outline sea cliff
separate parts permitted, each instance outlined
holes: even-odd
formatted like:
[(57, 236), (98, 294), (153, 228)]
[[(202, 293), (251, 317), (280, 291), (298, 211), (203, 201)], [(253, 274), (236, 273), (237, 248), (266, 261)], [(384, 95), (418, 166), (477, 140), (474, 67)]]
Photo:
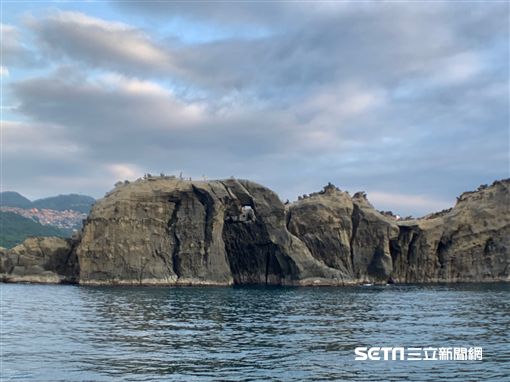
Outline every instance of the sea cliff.
[(10, 250), (0, 250), (0, 278), (6, 282), (78, 283), (88, 285), (223, 285), (246, 284), (297, 285), (348, 285), (362, 283), (409, 283), (510, 281), (510, 180), (496, 181), (490, 186), (462, 194), (452, 209), (414, 220), (400, 220), (377, 211), (362, 192), (352, 195), (329, 184), (321, 191), (293, 203), (283, 204), (274, 192), (263, 186), (247, 180), (188, 181), (172, 177), (150, 177), (144, 180), (119, 185), (94, 205), (79, 236), (73, 239), (45, 238), (32, 238)]

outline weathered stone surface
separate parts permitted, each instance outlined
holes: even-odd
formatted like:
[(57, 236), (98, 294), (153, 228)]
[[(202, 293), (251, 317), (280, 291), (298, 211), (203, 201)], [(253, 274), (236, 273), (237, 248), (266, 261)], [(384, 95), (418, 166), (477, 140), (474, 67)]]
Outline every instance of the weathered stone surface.
[(396, 282), (433, 282), (510, 281), (510, 180), (495, 181), (490, 187), (482, 188), (475, 192), (468, 192), (461, 195), (453, 209), (441, 214), (434, 214), (429, 218), (399, 223), (400, 229), (399, 238), (391, 243), (394, 266), (392, 277)]
[(401, 221), (382, 215), (373, 208), (362, 193), (355, 194), (352, 198), (346, 193), (329, 186), (323, 192), (313, 194), (288, 206), (288, 229), (306, 244), (313, 256), (331, 267), (340, 269), (347, 279), (357, 282), (372, 282), (387, 281), (407, 283), (442, 282), (510, 281), (510, 180), (495, 181), (492, 186), (463, 194), (454, 208), (422, 219)]
[(2, 249), (0, 252), (0, 279), (5, 282), (68, 283), (76, 282), (76, 277), (78, 273), (77, 263), (75, 253), (73, 250), (74, 244), (73, 240), (54, 237), (27, 238), (24, 242), (9, 250)]
[(240, 180), (209, 181), (188, 181), (172, 178), (148, 178), (150, 179), (118, 187), (93, 207), (84, 227), (82, 240), (77, 250), (80, 267), (80, 284), (152, 284), (221, 285), (258, 283), (277, 284), (296, 284), (312, 282), (325, 278), (333, 282), (342, 275), (313, 258), (304, 244), (287, 231), (285, 224), (285, 208), (276, 195), (268, 189), (252, 182)]
[(323, 262), (328, 266), (341, 271), (346, 283), (381, 281), (388, 281), (393, 268), (390, 247), (390, 241), (398, 237), (399, 231), (397, 224), (376, 211), (366, 198), (365, 193), (358, 193), (351, 198), (347, 192), (342, 192), (330, 184), (321, 192), (315, 193), (292, 204), (288, 208), (288, 227), (290, 232), (302, 240), (307, 246), (315, 258)]
[(170, 177), (151, 177), (146, 180), (120, 185), (95, 204), (85, 224), (80, 239), (33, 238), (10, 250), (0, 249), (0, 273), (3, 281), (18, 282), (78, 282), (82, 284), (187, 285), (273, 284), (280, 285), (342, 285), (390, 281), (406, 283), (477, 281), (510, 281), (510, 180), (498, 181), (489, 187), (481, 187), (478, 191), (463, 194), (454, 208), (418, 220), (400, 221), (376, 211), (362, 192), (352, 196), (329, 185), (322, 190), (285, 207), (274, 192), (258, 184), (243, 180), (203, 181), (187, 181)]

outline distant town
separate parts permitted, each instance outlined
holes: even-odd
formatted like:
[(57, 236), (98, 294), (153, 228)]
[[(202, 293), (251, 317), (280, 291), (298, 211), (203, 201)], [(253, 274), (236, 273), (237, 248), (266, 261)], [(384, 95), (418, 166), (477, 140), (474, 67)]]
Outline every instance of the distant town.
[(78, 229), (82, 226), (82, 222), (87, 216), (87, 214), (72, 210), (66, 210), (62, 211), (47, 209), (29, 208), (29, 209), (14, 207), (1, 206), (0, 211), (7, 212), (11, 212), (35, 221), (43, 225), (53, 226), (62, 229), (73, 230)]

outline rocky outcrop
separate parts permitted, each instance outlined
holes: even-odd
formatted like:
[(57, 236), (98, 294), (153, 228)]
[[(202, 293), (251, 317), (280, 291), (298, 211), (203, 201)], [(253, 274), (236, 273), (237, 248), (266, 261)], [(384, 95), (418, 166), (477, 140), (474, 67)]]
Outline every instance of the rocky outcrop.
[(383, 281), (407, 283), (494, 281), (510, 281), (510, 180), (495, 181), (490, 187), (482, 186), (479, 190), (462, 194), (454, 208), (419, 219), (402, 221), (381, 214), (372, 207), (363, 193), (357, 193), (352, 197), (330, 185), (321, 192), (310, 195), (289, 206), (288, 230), (306, 243), (313, 256), (332, 267), (346, 271), (350, 279), (359, 282), (376, 282)]
[(0, 249), (0, 280), (7, 282), (57, 283), (73, 283), (77, 281), (78, 269), (78, 265), (74, 249), (75, 243), (72, 239), (64, 239), (56, 237), (41, 237), (37, 238), (28, 238), (22, 243), (9, 250), (4, 249)]
[(372, 207), (362, 192), (352, 197), (331, 186), (325, 188), (323, 192), (313, 194), (288, 206), (288, 229), (305, 243), (314, 257), (333, 267), (348, 273), (346, 277), (358, 282), (376, 282), (383, 281), (407, 283), (496, 281), (510, 281), (510, 180), (495, 181), (490, 187), (482, 186), (478, 191), (465, 193), (459, 197), (454, 208), (419, 219), (401, 221), (381, 214)]
[(283, 205), (275, 193), (265, 187), (249, 181), (232, 179), (220, 181), (187, 181), (173, 177), (149, 177), (138, 182), (121, 184), (95, 204), (85, 223), (80, 240), (75, 241), (52, 238), (31, 239), (9, 251), (0, 251), (0, 272), (4, 281), (75, 282), (82, 284), (175, 285), (221, 285), (244, 284), (305, 285), (345, 285), (369, 282), (402, 282), (510, 281), (510, 180), (498, 181), (475, 192), (462, 194), (454, 208), (421, 219), (401, 221), (376, 211), (362, 192), (351, 196), (331, 185), (292, 204)]
[(482, 186), (477, 192), (468, 192), (461, 195), (453, 209), (421, 219), (399, 223), (400, 231), (398, 239), (391, 242), (391, 249), (394, 266), (392, 277), (397, 282), (437, 282), (510, 281), (510, 180), (495, 181), (490, 187)]
[(81, 242), (77, 249), (80, 268), (79, 282), (83, 284), (208, 285), (257, 284), (281, 284), (288, 285), (318, 282), (323, 279), (338, 283), (342, 275), (311, 256), (306, 246), (285, 228), (285, 208), (275, 193), (264, 187), (250, 181), (232, 180), (202, 182), (159, 177), (120, 186), (94, 206), (85, 224)]
[(390, 242), (399, 236), (399, 228), (395, 222), (376, 211), (366, 198), (365, 193), (356, 193), (353, 198), (346, 192), (342, 192), (330, 184), (321, 192), (315, 193), (292, 204), (288, 208), (288, 221), (287, 226), (290, 232), (304, 242), (314, 257), (328, 266), (342, 272), (345, 280), (352, 283), (388, 280), (393, 269), (392, 259), (390, 251)]

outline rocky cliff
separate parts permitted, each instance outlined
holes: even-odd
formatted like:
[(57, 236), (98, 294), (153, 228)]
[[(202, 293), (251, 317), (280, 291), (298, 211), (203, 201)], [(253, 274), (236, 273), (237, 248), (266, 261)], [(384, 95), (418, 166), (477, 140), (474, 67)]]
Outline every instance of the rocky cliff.
[(145, 181), (120, 186), (94, 206), (85, 224), (82, 238), (77, 250), (80, 269), (80, 284), (176, 284), (199, 285), (262, 284), (297, 284), (310, 282), (310, 278), (316, 279), (341, 277), (340, 273), (312, 257), (304, 244), (285, 228), (285, 209), (276, 194), (266, 188), (252, 182), (240, 180), (212, 181), (208, 182), (188, 181), (172, 178), (150, 178)]
[(345, 285), (366, 282), (406, 282), (510, 281), (510, 180), (505, 180), (461, 196), (453, 209), (418, 220), (400, 221), (376, 211), (362, 192), (352, 196), (329, 185), (322, 191), (284, 206), (274, 192), (260, 185), (246, 180), (200, 181), (187, 181), (170, 177), (150, 177), (145, 180), (120, 185), (95, 204), (85, 223), (81, 237), (77, 242), (53, 238), (31, 239), (9, 251), (0, 251), (0, 270), (4, 281), (75, 282), (87, 284), (201, 285), (264, 284), (287, 285)]
[(330, 185), (321, 192), (315, 193), (288, 206), (287, 219), (287, 226), (290, 232), (304, 242), (314, 258), (332, 268), (341, 271), (345, 279), (354, 282), (386, 281), (390, 278), (393, 268), (390, 243), (399, 237), (399, 228), (396, 222), (380, 214), (368, 201), (364, 193), (357, 193), (351, 198), (347, 192), (343, 192)]
[(510, 180), (495, 181), (490, 187), (481, 187), (477, 192), (466, 192), (459, 197), (454, 208), (442, 214), (434, 214), (423, 219), (399, 223), (399, 238), (391, 242), (393, 265), (392, 277), (398, 282), (439, 282), (482, 281), (510, 281)]
[(348, 273), (348, 278), (358, 282), (385, 281), (407, 283), (491, 281), (510, 281), (510, 180), (495, 181), (490, 187), (481, 187), (478, 191), (465, 193), (460, 196), (455, 207), (442, 213), (437, 213), (421, 219), (400, 221), (381, 214), (372, 207), (363, 193), (357, 193), (352, 197), (330, 185), (323, 190), (288, 206), (288, 230), (305, 243), (314, 257), (330, 266)]

